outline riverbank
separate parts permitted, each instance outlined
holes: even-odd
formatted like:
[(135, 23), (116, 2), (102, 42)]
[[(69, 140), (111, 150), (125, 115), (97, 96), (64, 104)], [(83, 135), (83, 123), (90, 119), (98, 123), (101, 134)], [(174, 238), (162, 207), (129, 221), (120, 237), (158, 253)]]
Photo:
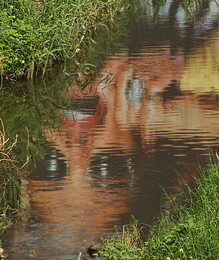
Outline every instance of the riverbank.
[(68, 0), (63, 2), (59, 0), (55, 1), (42, 0), (38, 1), (21, 0), (17, 1), (2, 1), (0, 4), (0, 23), (1, 27), (0, 48), (0, 70), (1, 78), (11, 78), (26, 77), (30, 79), (38, 72), (44, 73), (55, 61), (68, 59), (69, 58), (73, 59), (76, 65), (86, 58), (88, 52), (97, 46), (94, 37), (101, 31), (116, 26), (115, 20), (121, 19), (123, 13), (131, 7), (132, 0), (128, 1), (118, 0), (109, 0), (105, 1), (101, 0), (93, 0), (74, 1)]
[(109, 239), (104, 242), (104, 248), (101, 252), (102, 259), (113, 260), (125, 259), (127, 260), (154, 259), (173, 260), (191, 259), (202, 260), (206, 259), (217, 260), (219, 255), (219, 232), (218, 234), (219, 218), (218, 210), (219, 208), (219, 163), (214, 161), (201, 173), (201, 177), (197, 182), (197, 187), (195, 191), (188, 189), (187, 199), (181, 204), (171, 201), (173, 210), (166, 216), (153, 225), (150, 229), (148, 238), (144, 240), (141, 233), (143, 227), (135, 220), (130, 224), (124, 227), (122, 234), (118, 232), (118, 236)]

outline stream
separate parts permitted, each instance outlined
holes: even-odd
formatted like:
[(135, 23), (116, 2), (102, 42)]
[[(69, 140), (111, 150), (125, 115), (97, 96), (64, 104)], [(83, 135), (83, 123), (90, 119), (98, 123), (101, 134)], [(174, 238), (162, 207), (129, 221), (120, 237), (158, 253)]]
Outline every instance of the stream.
[(142, 18), (129, 25), (128, 32), (121, 44), (110, 51), (91, 86), (82, 93), (75, 84), (68, 87), (68, 94), (64, 97), (74, 104), (73, 108), (59, 109), (59, 116), (63, 120), (59, 130), (46, 131), (49, 151), (43, 161), (38, 159), (35, 169), (29, 174), (24, 186), (30, 197), (30, 217), (14, 225), (2, 238), (3, 247), (8, 253), (7, 260), (29, 260), (33, 259), (56, 260), (69, 260), (77, 259), (80, 252), (86, 259), (90, 259), (85, 250), (88, 246), (99, 241), (101, 237), (106, 237), (114, 233), (114, 225), (121, 226), (129, 222), (131, 215), (147, 224), (152, 224), (153, 219), (169, 208), (168, 200), (164, 196), (164, 189), (171, 197), (181, 192), (180, 180), (186, 182), (191, 187), (195, 186), (194, 174), (207, 164), (211, 155), (219, 150), (219, 9), (213, 1), (210, 7), (203, 12), (198, 23), (188, 22), (183, 11), (167, 5), (161, 8), (155, 25), (152, 10), (148, 8), (146, 14), (141, 14)]

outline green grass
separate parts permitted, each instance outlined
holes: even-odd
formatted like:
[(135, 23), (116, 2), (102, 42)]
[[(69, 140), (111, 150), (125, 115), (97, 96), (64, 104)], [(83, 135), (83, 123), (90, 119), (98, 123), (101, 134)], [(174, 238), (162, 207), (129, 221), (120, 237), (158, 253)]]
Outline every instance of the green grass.
[(129, 7), (131, 1), (117, 0), (46, 0), (37, 1), (33, 0), (8, 0), (6, 1), (0, 1), (0, 74), (6, 78), (25, 76), (30, 79), (39, 71), (45, 72), (55, 60), (63, 60), (67, 58), (73, 58), (76, 65), (86, 56), (88, 52), (96, 43), (93, 38), (102, 30), (107, 30), (115, 25), (115, 21)]
[(113, 238), (105, 240), (103, 245), (103, 249), (100, 253), (103, 259), (114, 260), (126, 259), (127, 260), (138, 260), (142, 259), (149, 260), (181, 260), (185, 259), (202, 260), (219, 260), (219, 171), (219, 162), (213, 162), (201, 173), (201, 177), (197, 181), (197, 187), (194, 192), (188, 188), (187, 200), (182, 203), (176, 203), (172, 202), (173, 209), (168, 216), (164, 217), (150, 227), (150, 231), (146, 240), (141, 239), (141, 225), (135, 221), (125, 227), (125, 232)]

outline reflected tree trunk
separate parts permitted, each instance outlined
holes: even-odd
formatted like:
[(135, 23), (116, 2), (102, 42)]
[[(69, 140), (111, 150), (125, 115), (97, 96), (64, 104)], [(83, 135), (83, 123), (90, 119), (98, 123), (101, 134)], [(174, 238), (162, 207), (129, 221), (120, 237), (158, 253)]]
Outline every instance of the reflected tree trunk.
[(171, 33), (171, 43), (172, 47), (171, 49), (171, 53), (174, 54), (175, 50), (176, 52), (178, 48), (176, 47), (180, 46), (180, 34), (177, 20), (177, 16), (176, 16), (181, 4), (182, 4), (183, 0), (173, 0), (171, 3), (169, 10), (169, 21)]

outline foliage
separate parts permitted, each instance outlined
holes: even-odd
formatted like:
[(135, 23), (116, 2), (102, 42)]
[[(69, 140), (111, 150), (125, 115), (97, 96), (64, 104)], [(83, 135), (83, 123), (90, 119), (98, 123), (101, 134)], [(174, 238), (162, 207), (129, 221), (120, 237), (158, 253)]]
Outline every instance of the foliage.
[(16, 145), (17, 141), (17, 135), (10, 145), (10, 139), (6, 137), (5, 129), (2, 120), (0, 120), (1, 125), (0, 136), (0, 173), (1, 171), (0, 180), (0, 231), (1, 231), (12, 223), (8, 216), (9, 213), (13, 213), (16, 209), (20, 208), (21, 190), (20, 183), (20, 179), (19, 175), (22, 167), (19, 167), (17, 161), (11, 158), (12, 156), (13, 150)]
[(120, 0), (74, 0), (58, 0), (54, 1), (44, 0), (39, 1), (33, 0), (8, 0), (6, 1), (0, 1), (0, 73), (6, 77), (10, 77), (14, 76), (18, 77), (25, 74), (27, 78), (32, 78), (34, 74), (37, 70), (41, 70), (45, 71), (51, 64), (55, 60), (62, 60), (68, 58), (74, 58), (75, 64), (79, 63), (87, 54), (90, 49), (95, 45), (94, 36), (101, 30), (108, 30), (108, 28), (113, 26), (115, 17), (118, 17), (124, 10), (130, 6), (126, 1)]
[(130, 260), (137, 259), (135, 260), (141, 259), (141, 254), (140, 249), (143, 245), (142, 236), (142, 227), (138, 220), (137, 220), (133, 217), (132, 216), (130, 223), (122, 227), (122, 231), (116, 227), (116, 233), (114, 237), (109, 239), (104, 240), (104, 250), (100, 252), (101, 257), (104, 259), (115, 260), (119, 259)]
[[(159, 260), (157, 259), (169, 260), (173, 259), (176, 260), (191, 259), (202, 260), (206, 259), (217, 260), (219, 253), (219, 235), (218, 231), (219, 221), (219, 216), (218, 212), (219, 206), (219, 202), (218, 198), (219, 194), (219, 163), (213, 161), (203, 173), (202, 171), (202, 176), (198, 181), (197, 188), (194, 192), (189, 189), (189, 194), (187, 198), (188, 207), (183, 206), (184, 204), (177, 204), (173, 203), (174, 211), (167, 216), (160, 220), (152, 226), (148, 237), (146, 241), (139, 240), (139, 238), (136, 239), (137, 247), (131, 247), (122, 236), (105, 241), (104, 248), (101, 253), (103, 259), (117, 260), (122, 259), (142, 259)], [(132, 232), (127, 229), (127, 236), (132, 236)]]

